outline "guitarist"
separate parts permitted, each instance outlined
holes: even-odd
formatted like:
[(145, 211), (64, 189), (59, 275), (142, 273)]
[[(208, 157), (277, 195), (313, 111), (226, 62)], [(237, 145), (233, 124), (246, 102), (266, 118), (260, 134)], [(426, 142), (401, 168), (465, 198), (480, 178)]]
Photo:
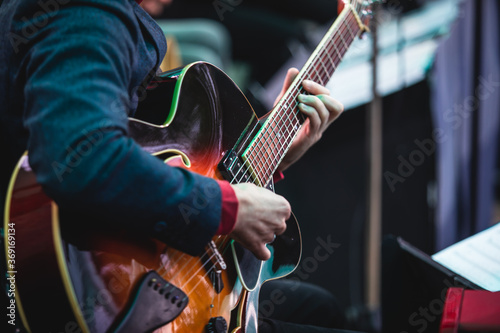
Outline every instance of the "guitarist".
[[(289, 204), (283, 197), (251, 184), (232, 185), (166, 165), (140, 148), (128, 135), (128, 117), (133, 116), (143, 88), (156, 72), (166, 50), (166, 44), (162, 31), (134, 0), (3, 0), (0, 5), (0, 115), (4, 170), (11, 170), (24, 151), (30, 151), (30, 164), (44, 190), (58, 205), (72, 210), (98, 214), (121, 223), (116, 228), (126, 229), (153, 237), (189, 254), (198, 254), (215, 234), (228, 234), (263, 261), (271, 257), (266, 245), (285, 230), (285, 221), (291, 213)], [(331, 97), (327, 89), (313, 82), (304, 81), (303, 86), (311, 95), (298, 97), (300, 109), (308, 119), (280, 166), (278, 176), (305, 153), (321, 136), (323, 132), (341, 113), (343, 106)], [(199, 200), (207, 204), (197, 206), (198, 212), (187, 214), (178, 207), (191, 205)], [(1, 194), (5, 195), (10, 173), (5, 171), (1, 175)], [(290, 69), (283, 85), (283, 93), (299, 71)]]

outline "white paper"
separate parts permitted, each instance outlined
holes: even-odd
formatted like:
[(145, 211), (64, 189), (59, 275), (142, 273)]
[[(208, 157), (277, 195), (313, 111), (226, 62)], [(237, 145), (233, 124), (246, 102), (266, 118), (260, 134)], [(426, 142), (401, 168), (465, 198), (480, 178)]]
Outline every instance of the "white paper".
[(490, 291), (500, 291), (500, 223), (497, 224), (477, 234), (455, 244), (433, 255), (432, 258), (437, 262), (479, 286)]

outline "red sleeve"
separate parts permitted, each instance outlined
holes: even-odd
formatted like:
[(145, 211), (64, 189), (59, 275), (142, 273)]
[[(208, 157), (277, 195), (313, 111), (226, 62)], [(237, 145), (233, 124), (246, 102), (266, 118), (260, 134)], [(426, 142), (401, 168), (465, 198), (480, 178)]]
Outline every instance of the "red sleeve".
[[(222, 207), (221, 220), (218, 228), (216, 232), (217, 235), (224, 235), (228, 234), (233, 230), (236, 220), (238, 208), (238, 201), (234, 191), (229, 182), (225, 181), (217, 181), (221, 189), (222, 197)], [(283, 179), (285, 177), (281, 171), (277, 171), (273, 176), (273, 182), (275, 183)]]
[(283, 179), (284, 178), (284, 174), (280, 171), (277, 170), (273, 175), (273, 182), (275, 183)]
[(231, 185), (226, 181), (217, 181), (221, 189), (222, 197), (222, 207), (221, 220), (216, 235), (224, 235), (228, 234), (233, 230), (236, 220), (238, 208), (238, 201), (235, 193)]

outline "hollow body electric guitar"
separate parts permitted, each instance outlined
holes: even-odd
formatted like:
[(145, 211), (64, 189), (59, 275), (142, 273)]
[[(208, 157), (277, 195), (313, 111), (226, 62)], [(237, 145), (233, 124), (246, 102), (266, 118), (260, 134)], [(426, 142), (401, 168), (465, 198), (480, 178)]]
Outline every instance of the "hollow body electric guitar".
[[(293, 218), (287, 221), (287, 231), (268, 245), (273, 257), (264, 263), (225, 236), (215, 236), (201, 256), (192, 257), (153, 239), (89, 226), (103, 223), (85, 223), (94, 217), (77, 216), (58, 208), (54, 202), (44, 194), (29, 166), (27, 154), (20, 161), (13, 175), (7, 196), (5, 219), (5, 235), (7, 247), (7, 265), (9, 274), (15, 276), (15, 303), (18, 315), (29, 332), (194, 332), (257, 332), (258, 293), (263, 282), (291, 274), (300, 260), (301, 244), (299, 226)], [(305, 78), (326, 85), (354, 38), (366, 30), (367, 7), (371, 1), (347, 3), (334, 23), (284, 96), (265, 119), (258, 119), (242, 92), (224, 73), (212, 65), (201, 62), (189, 65), (185, 68), (164, 73), (151, 82), (146, 100), (139, 105), (136, 119), (129, 119), (130, 134), (145, 150), (170, 164), (183, 167), (212, 178), (225, 179), (233, 183), (248, 182), (273, 189), (272, 176), (305, 120), (297, 108), (297, 95), (304, 92), (301, 83)], [(171, 105), (170, 112), (158, 110), (159, 105)], [(8, 250), (14, 238), (17, 246)]]

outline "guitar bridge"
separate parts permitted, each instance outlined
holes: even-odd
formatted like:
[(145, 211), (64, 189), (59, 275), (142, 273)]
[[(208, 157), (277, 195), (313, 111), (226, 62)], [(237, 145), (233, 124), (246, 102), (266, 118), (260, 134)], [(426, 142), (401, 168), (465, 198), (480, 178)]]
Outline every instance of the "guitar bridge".
[[(207, 254), (211, 257), (211, 261), (216, 269), (220, 271), (224, 270), (228, 267), (227, 266), (222, 256), (218, 250), (216, 245), (214, 241), (212, 239), (208, 245), (208, 249)], [(212, 254), (209, 253), (211, 252)]]
[(212, 266), (207, 270), (211, 273), (209, 275), (214, 289), (218, 295), (223, 289), (224, 285), (221, 276), (222, 270), (226, 270), (227, 266), (214, 241), (211, 241), (208, 245), (207, 255), (209, 255)]

